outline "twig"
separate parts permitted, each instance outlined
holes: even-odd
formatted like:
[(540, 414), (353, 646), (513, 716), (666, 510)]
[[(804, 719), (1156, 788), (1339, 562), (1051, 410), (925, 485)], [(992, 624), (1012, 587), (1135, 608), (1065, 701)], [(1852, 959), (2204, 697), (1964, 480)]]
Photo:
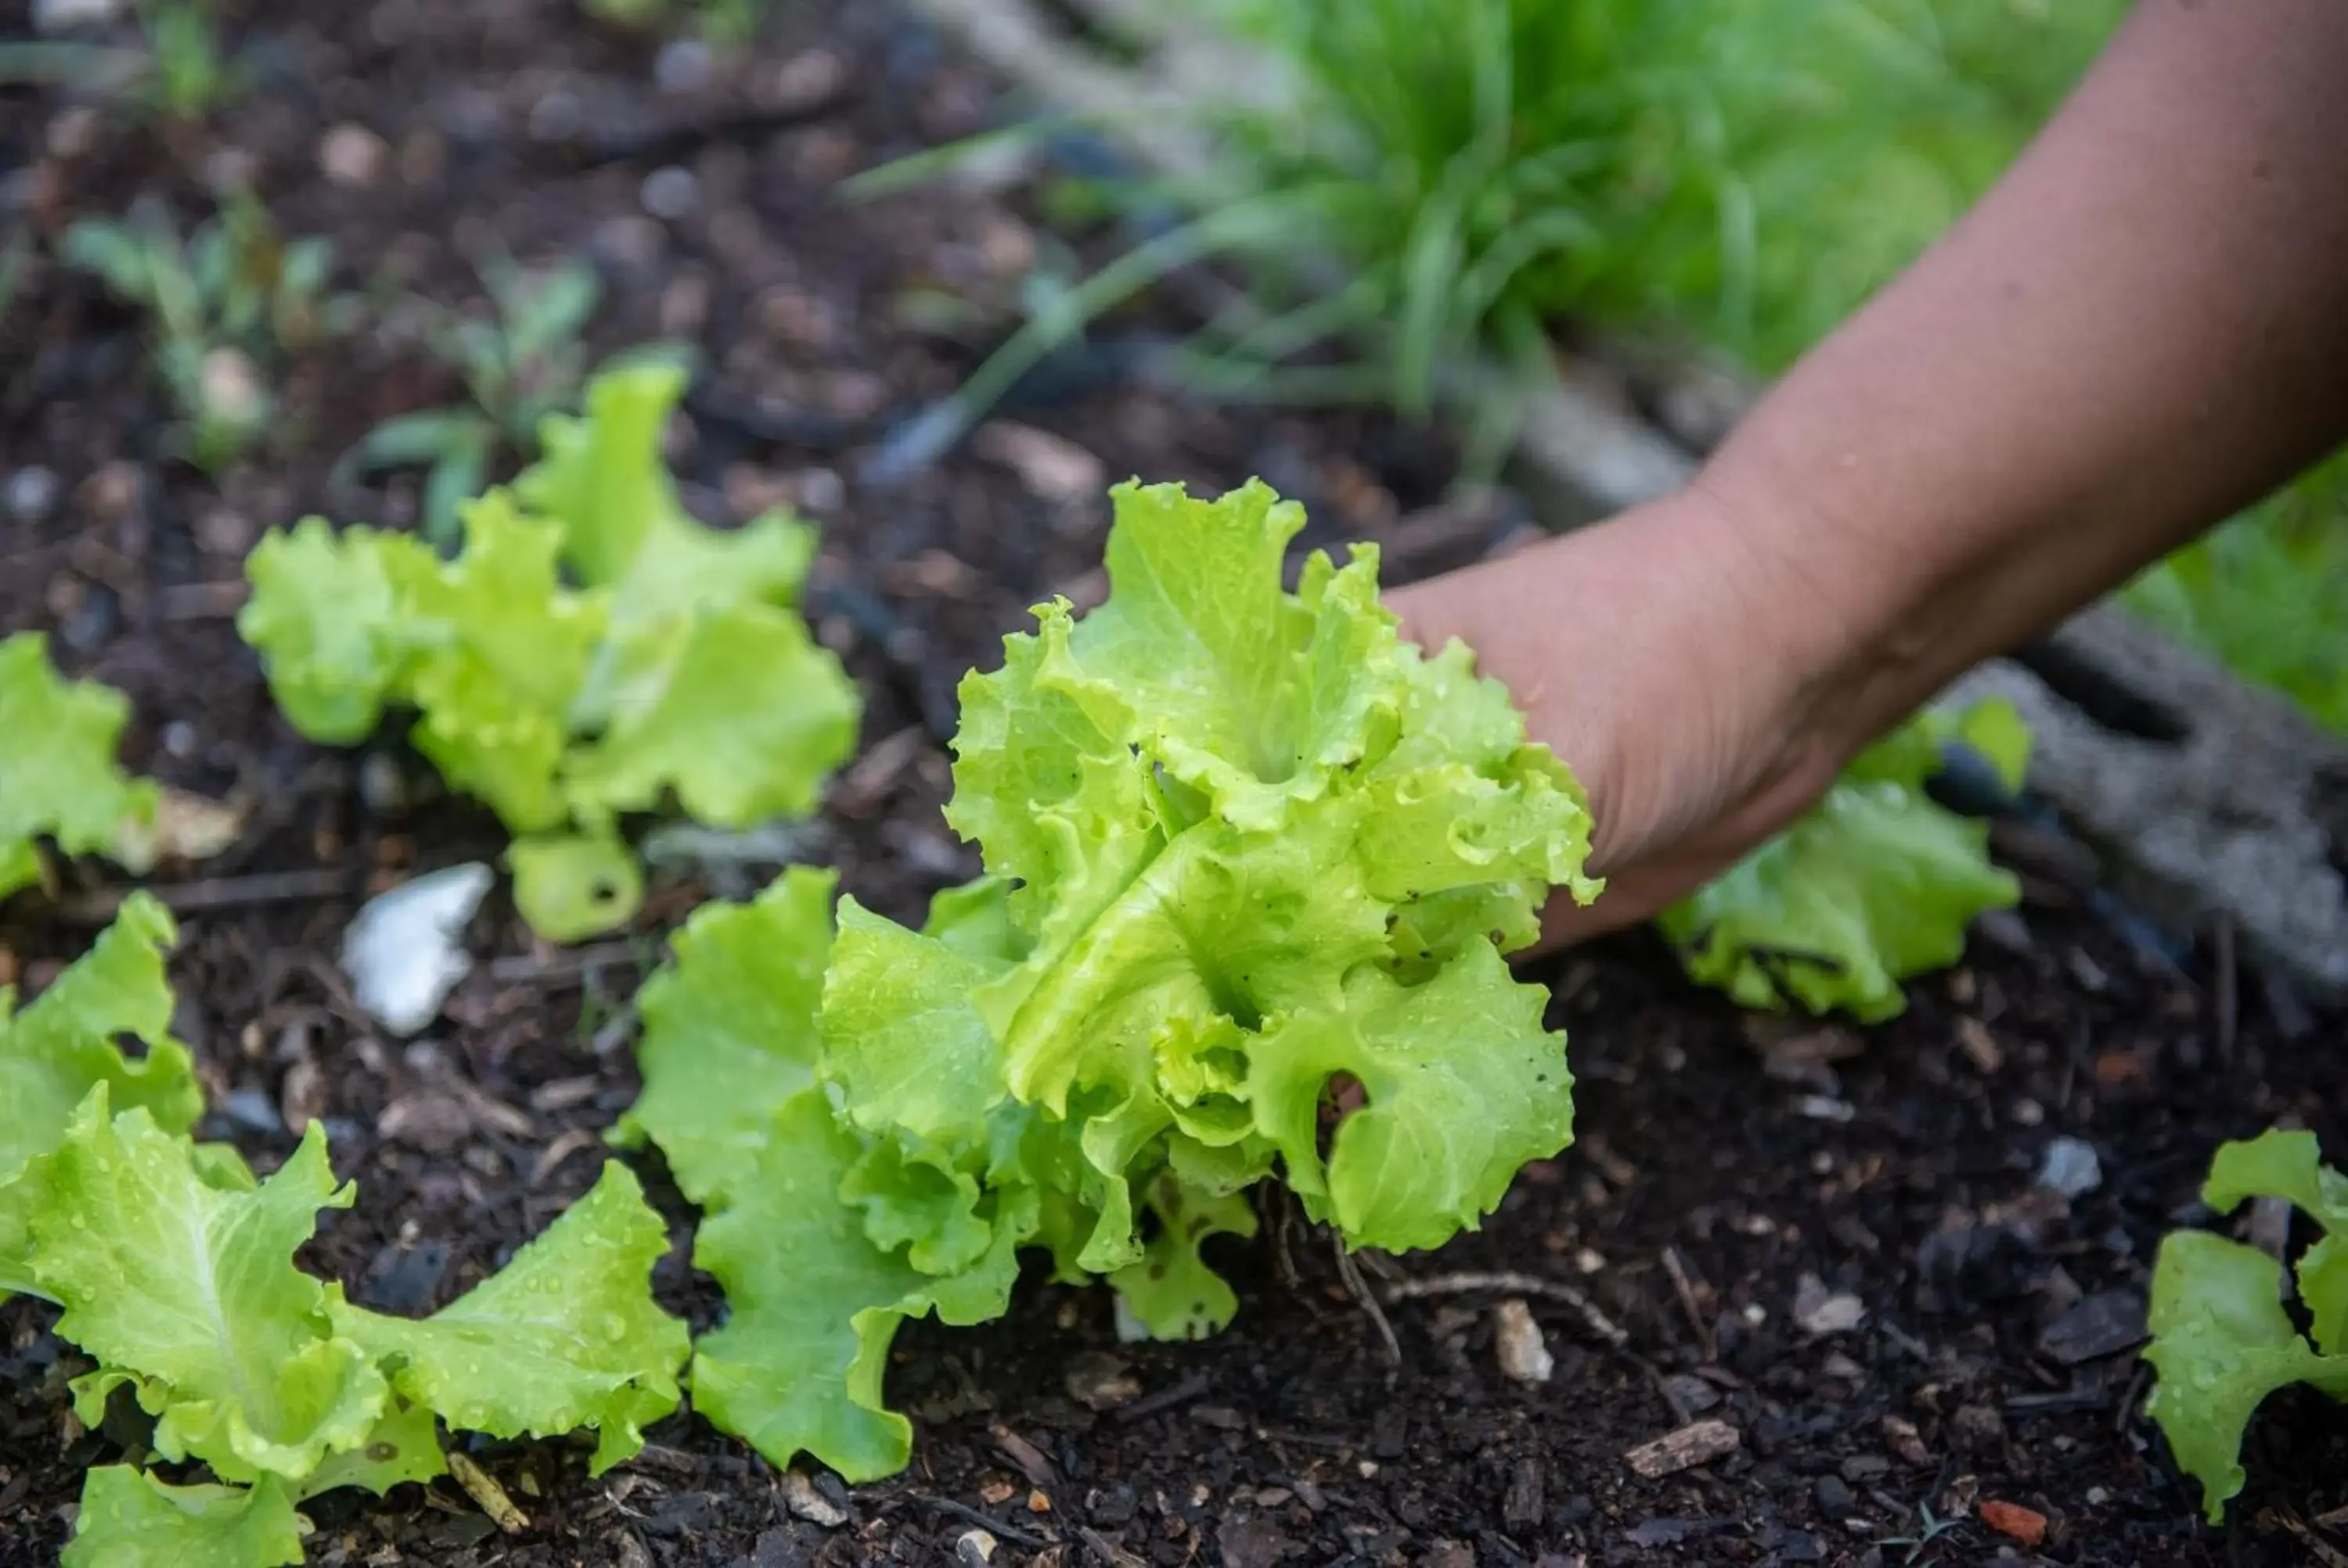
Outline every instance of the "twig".
[(1716, 1361), (1718, 1358), (1717, 1340), (1712, 1326), (1704, 1320), (1687, 1268), (1673, 1245), (1667, 1245), (1661, 1255), (1663, 1266), (1672, 1282), (1678, 1300), (1690, 1323), (1705, 1362)]
[(1590, 1331), (1612, 1348), (1626, 1349), (1631, 1337), (1580, 1289), (1563, 1282), (1516, 1271), (1457, 1272), (1406, 1280), (1389, 1288), (1388, 1298), (1395, 1300), (1493, 1290), (1536, 1296), (1562, 1302), (1575, 1310)]
[(983, 1527), (1018, 1544), (1039, 1550), (1050, 1544), (1045, 1539), (1007, 1523), (978, 1509), (949, 1498), (919, 1491), (906, 1491), (903, 1495), (915, 1502)]
[(1147, 1560), (1117, 1546), (1091, 1526), (1079, 1526), (1077, 1533), (1080, 1539), (1106, 1568), (1147, 1568)]
[(1180, 1405), (1206, 1392), (1210, 1384), (1205, 1375), (1192, 1375), (1167, 1388), (1137, 1399), (1115, 1411), (1115, 1419), (1121, 1423), (1129, 1423)]
[(1388, 1319), (1364, 1278), (1357, 1264), (1346, 1248), (1342, 1235), (1332, 1233), (1333, 1249), (1340, 1276), (1348, 1291), (1364, 1308), (1379, 1336), (1391, 1375), (1402, 1366), (1402, 1357), (1398, 1340)]
[(460, 1450), (451, 1449), (446, 1455), (448, 1471), (500, 1531), (514, 1535), (529, 1530), (530, 1519), (512, 1501), (498, 1480)]
[(2299, 1538), (2323, 1568), (2348, 1568), (2348, 1556), (2332, 1545), (2307, 1524), (2290, 1512), (2277, 1509), (2266, 1511), (2290, 1532)]
[(2149, 1377), (2147, 1363), (2138, 1360), (2133, 1371), (2127, 1389), (2116, 1407), (2114, 1419), (2114, 1430), (2116, 1433), (2125, 1431), (2127, 1424)]
[(604, 942), (544, 955), (526, 954), (498, 958), (489, 965), (491, 979), (499, 985), (540, 984), (554, 987), (583, 983), (585, 978), (596, 970), (622, 964), (645, 965), (650, 962), (640, 941), (632, 939)]
[(1266, 1194), (1265, 1204), (1272, 1212), (1272, 1233), (1275, 1269), (1282, 1286), (1292, 1295), (1302, 1294), (1303, 1283), (1292, 1252), (1291, 1236), (1294, 1225), (1295, 1209), (1287, 1186), (1279, 1183), (1262, 1184), (1262, 1190)]
[[(217, 911), (275, 903), (321, 901), (355, 896), (363, 885), (350, 871), (335, 868), (313, 868), (153, 886), (144, 889), (174, 913), (186, 914)], [(68, 899), (58, 906), (61, 917), (78, 924), (105, 924), (112, 920), (134, 888), (111, 888)]]

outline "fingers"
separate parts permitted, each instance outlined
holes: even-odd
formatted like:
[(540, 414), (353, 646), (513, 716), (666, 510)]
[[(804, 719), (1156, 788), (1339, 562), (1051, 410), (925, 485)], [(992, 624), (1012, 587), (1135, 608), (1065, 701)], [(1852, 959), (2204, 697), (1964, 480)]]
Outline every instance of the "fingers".
[(1538, 956), (1645, 922), (1694, 891), (1725, 867), (1727, 860), (1710, 854), (1640, 866), (1608, 876), (1606, 888), (1593, 904), (1582, 907), (1562, 891), (1550, 898), (1543, 912), (1542, 935), (1530, 952)]

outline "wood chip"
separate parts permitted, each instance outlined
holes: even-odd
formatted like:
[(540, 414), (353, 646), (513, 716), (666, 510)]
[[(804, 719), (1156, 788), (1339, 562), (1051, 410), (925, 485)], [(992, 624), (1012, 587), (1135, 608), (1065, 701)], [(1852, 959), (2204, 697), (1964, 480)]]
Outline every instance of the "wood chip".
[(2048, 1521), (2044, 1514), (2022, 1505), (1997, 1500), (1984, 1500), (1979, 1504), (1978, 1514), (1984, 1525), (2020, 1542), (2026, 1547), (2035, 1548), (2042, 1544), (2047, 1533)]
[(1975, 1070), (1984, 1076), (1995, 1074), (2003, 1065), (2003, 1052), (1981, 1020), (1965, 1014), (1956, 1020), (1956, 1036), (1959, 1049)]
[(1658, 1479), (1721, 1459), (1740, 1448), (1742, 1439), (1736, 1428), (1718, 1419), (1706, 1419), (1689, 1423), (1660, 1438), (1630, 1450), (1623, 1458), (1633, 1471), (1645, 1479)]
[(599, 1091), (602, 1082), (598, 1077), (589, 1074), (550, 1081), (535, 1087), (529, 1096), (530, 1106), (542, 1112), (556, 1112), (571, 1109), (592, 1101)]
[(499, 1530), (510, 1535), (527, 1532), (530, 1522), (494, 1477), (460, 1450), (451, 1449), (446, 1456), (450, 1473)]
[(1058, 1477), (1053, 1463), (1035, 1444), (1001, 1422), (990, 1425), (989, 1433), (995, 1446), (1017, 1465), (1032, 1486), (1044, 1487), (1056, 1483)]
[(1914, 1423), (1900, 1416), (1888, 1415), (1883, 1418), (1882, 1425), (1888, 1446), (1896, 1457), (1910, 1465), (1921, 1468), (1931, 1463), (1931, 1456)]
[(582, 1128), (572, 1128), (559, 1136), (537, 1157), (527, 1178), (528, 1184), (532, 1187), (542, 1185), (548, 1176), (572, 1156), (596, 1147), (602, 1141), (598, 1134)]

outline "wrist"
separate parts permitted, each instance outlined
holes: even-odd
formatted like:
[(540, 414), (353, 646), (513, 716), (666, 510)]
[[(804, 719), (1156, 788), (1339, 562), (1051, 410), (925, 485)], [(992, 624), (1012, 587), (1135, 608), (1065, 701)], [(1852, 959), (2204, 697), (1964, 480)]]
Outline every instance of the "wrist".
[(1793, 495), (1735, 470), (1715, 466), (1702, 471), (1682, 491), (1655, 507), (1669, 558), (1705, 567), (1683, 576), (1703, 601), (1679, 610), (1682, 625), (1707, 628), (1696, 655), (1707, 664), (1707, 681), (1727, 692), (1775, 737), (1788, 772), (1830, 773), (1936, 688), (1898, 569), (1837, 542), (1838, 529)]

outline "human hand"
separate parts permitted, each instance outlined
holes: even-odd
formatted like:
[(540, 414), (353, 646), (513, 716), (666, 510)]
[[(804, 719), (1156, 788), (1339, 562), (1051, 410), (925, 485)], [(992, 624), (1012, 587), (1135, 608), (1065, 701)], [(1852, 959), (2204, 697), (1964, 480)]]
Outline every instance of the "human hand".
[(1854, 732), (1849, 629), (1854, 626), (1769, 543), (1770, 531), (1713, 492), (1697, 487), (1602, 523), (1390, 594), (1406, 635), (1432, 651), (1456, 636), (1477, 651), (1479, 671), (1503, 681), (1527, 714), (1530, 737), (1552, 748), (1588, 789), (1595, 825), (1591, 871), (1607, 878), (1607, 890), (1587, 909), (1560, 895), (1545, 914), (1543, 946), (1570, 941), (1647, 919), (1716, 875), (1809, 806), (1867, 734)]

